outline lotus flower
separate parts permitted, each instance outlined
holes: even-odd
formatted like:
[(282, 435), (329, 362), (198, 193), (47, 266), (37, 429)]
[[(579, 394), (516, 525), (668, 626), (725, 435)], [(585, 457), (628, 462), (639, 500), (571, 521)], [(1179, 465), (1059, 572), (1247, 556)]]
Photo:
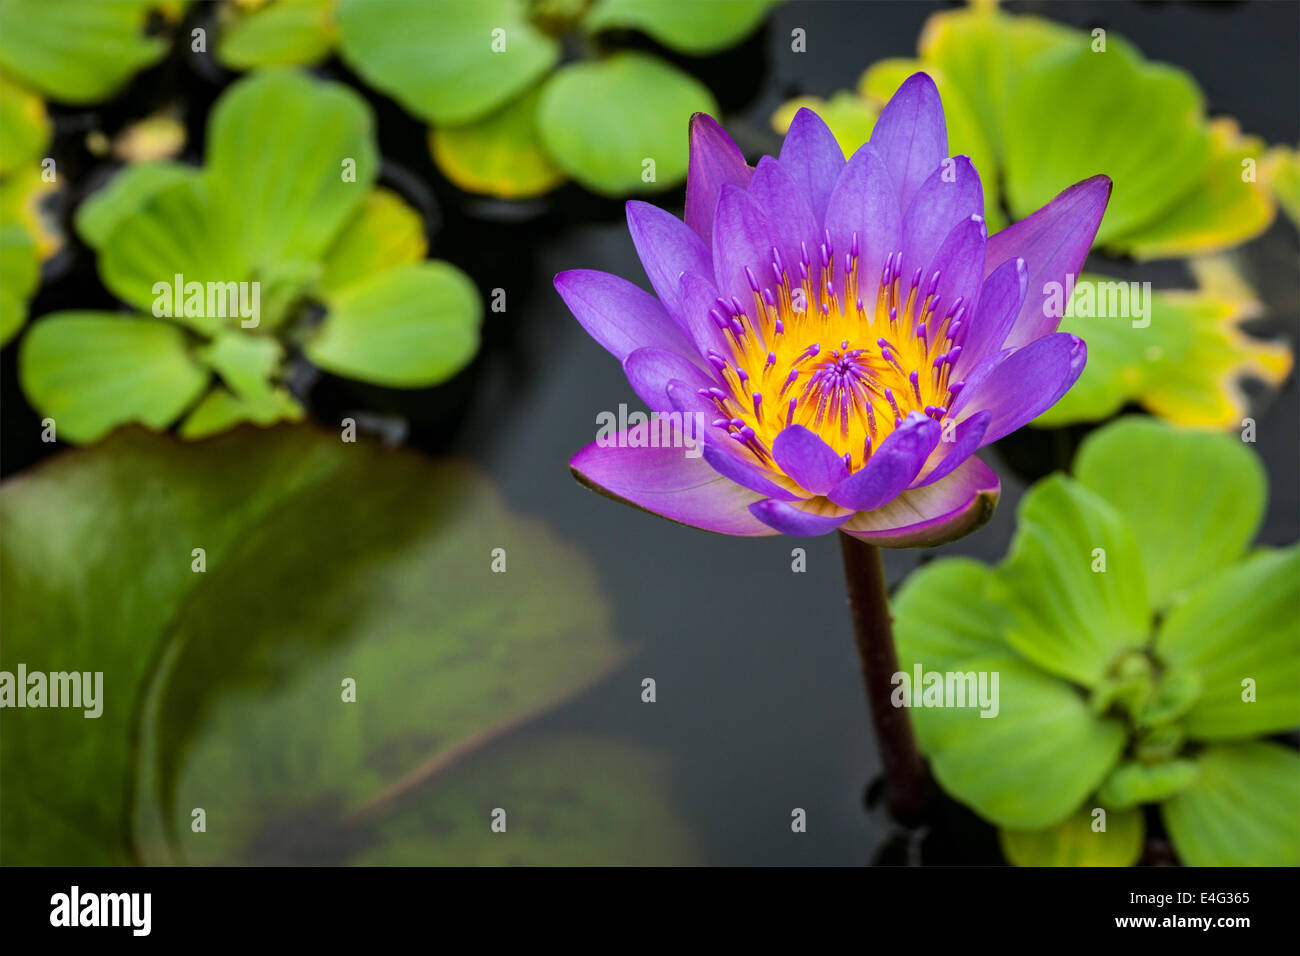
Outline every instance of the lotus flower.
[(631, 237), (656, 296), (615, 275), (579, 269), (556, 276), (557, 291), (589, 334), (619, 359), (634, 391), (656, 414), (678, 413), (704, 423), (694, 457), (675, 447), (633, 447), (627, 436), (591, 444), (571, 460), (577, 479), (610, 496), (690, 526), (727, 534), (816, 536), (838, 529), (878, 546), (930, 546), (967, 534), (990, 517), (1000, 492), (999, 478), (973, 453), (1029, 422), (1056, 402), (1078, 378), (1086, 361), (1085, 343), (1057, 330), (1065, 278), (1080, 272), (1109, 198), (1110, 180), (1100, 175), (1071, 186), (1033, 215), (988, 238), (979, 176), (967, 156), (949, 157), (942, 104), (931, 77), (919, 72), (908, 79), (882, 111), (870, 139), (847, 162), (827, 126), (808, 108), (798, 111), (777, 158), (763, 157), (753, 169), (714, 119), (700, 114), (692, 119), (685, 222), (644, 202), (627, 203)]

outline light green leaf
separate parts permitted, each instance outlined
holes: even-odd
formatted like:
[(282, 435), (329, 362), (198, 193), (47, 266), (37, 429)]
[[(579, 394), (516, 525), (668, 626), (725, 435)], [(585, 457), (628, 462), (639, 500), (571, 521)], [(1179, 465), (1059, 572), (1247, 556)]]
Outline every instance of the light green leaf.
[[(558, 165), (589, 190), (611, 196), (635, 192), (658, 191), (680, 182), (687, 173), (689, 119), (695, 112), (719, 113), (718, 105), (706, 87), (668, 63), (646, 54), (627, 52), (596, 62), (576, 63), (561, 69), (542, 91), (537, 120), (543, 143)], [(652, 169), (647, 161), (653, 161), (654, 178), (648, 182), (642, 177)]]
[(1172, 666), (1198, 673), (1202, 684), (1202, 695), (1181, 721), (1190, 737), (1213, 740), (1240, 738), (1286, 730), (1300, 725), (1300, 619), (1295, 612), (1300, 603), (1300, 545), (1283, 550), (1259, 553), (1232, 567), (1225, 558), (1218, 572), (1169, 613), (1157, 637), (1156, 648), (1160, 658)]
[(529, 7), (521, 0), (476, 0), (471, 4), (456, 0), (394, 0), (378, 4), (369, 0), (341, 0), (338, 12), (342, 58), (372, 86), (394, 97), (407, 111), (437, 124), (458, 124), (480, 119), (534, 85), (558, 62), (561, 44), (529, 23)]
[(41, 415), (55, 419), (58, 439), (79, 443), (93, 442), (118, 425), (137, 422), (159, 430), (171, 424), (206, 388), (210, 374), (193, 360), (187, 349), (185, 332), (167, 322), (118, 316), (101, 312), (62, 312), (46, 316), (33, 325), (21, 343), (18, 360), (19, 376), (25, 395)]
[(137, 71), (161, 58), (168, 47), (162, 38), (147, 35), (146, 26), (154, 0), (57, 0), (3, 0), (0, 4), (0, 68), (50, 98), (74, 104), (90, 104), (108, 97)]
[[(93, 448), (70, 452), (0, 487), (1, 666), (8, 670), (103, 672), (102, 715), (86, 720), (78, 709), (6, 710), (0, 744), (1, 831), (7, 864), (115, 864), (158, 859), (149, 831), (132, 833), (132, 792), (141, 811), (157, 807), (156, 789), (136, 784), (156, 776), (158, 728), (192, 744), (165, 756), (180, 772), (180, 788), (200, 784), (212, 829), (224, 834), (194, 854), (258, 855), (248, 841), (262, 833), (264, 859), (293, 841), (282, 825), (296, 818), (302, 834), (321, 818), (314, 797), (348, 793), (365, 802), (427, 758), (477, 746), (476, 735), (556, 705), (596, 678), (621, 657), (589, 560), (537, 522), (510, 512), (477, 471), (309, 429), (281, 427), (267, 433), (243, 429), (194, 446), (128, 429)], [(509, 552), (509, 601), (488, 561), (464, 560), (489, 539)], [(358, 704), (341, 702), (341, 678), (357, 678)], [(167, 725), (150, 719), (164, 700), (181, 718)], [(239, 772), (202, 787), (222, 767), (222, 753)], [(262, 722), (286, 710), (299, 715), (293, 725)], [(199, 546), (205, 550), (205, 573), (191, 570)]]
[(335, 0), (274, 0), (269, 4), (234, 17), (221, 28), (217, 56), (225, 66), (235, 70), (248, 70), (256, 67), (313, 65), (328, 57), (333, 48), (337, 35), (333, 14)]
[[(214, 228), (213, 199), (201, 178), (183, 174), (173, 183), (151, 193), (132, 214), (124, 214), (128, 193), (118, 194), (122, 213), (104, 239), (97, 265), (105, 284), (116, 296), (148, 313), (171, 319), (209, 335), (237, 320), (237, 311), (227, 299), (223, 307), (213, 299), (213, 310), (207, 308), (208, 283), (219, 284), (224, 297), (227, 283), (244, 281), (249, 271), (239, 244), (219, 229)], [(175, 293), (179, 275), (181, 295)]]
[(1208, 747), (1197, 759), (1198, 774), (1194, 783), (1162, 805), (1162, 817), (1180, 858), (1186, 866), (1300, 866), (1300, 753), (1271, 743), (1252, 742)]
[(1127, 417), (1087, 436), (1073, 466), (1078, 481), (1100, 495), (1123, 516), (1139, 544), (1151, 607), (1161, 611), (1182, 593), (1196, 587), (1239, 558), (1253, 540), (1262, 517), (1267, 492), (1265, 471), (1255, 455), (1237, 438), (1179, 430), (1147, 417)]
[[(660, 755), (598, 738), (529, 734), (503, 744), (448, 775), (379, 827), (382, 845), (362, 853), (353, 862), (363, 865), (662, 866), (701, 863), (699, 852), (670, 803), (671, 763)], [(507, 808), (508, 840), (491, 831), (485, 811), (495, 807)]]
[(997, 571), (993, 595), (1004, 594), (1013, 621), (1006, 634), (1008, 642), (1023, 656), (1048, 671), (1089, 688), (1098, 686), (1124, 652), (1146, 646), (1151, 622), (1141, 556), (1132, 533), (1118, 512), (1087, 488), (1059, 474), (1037, 483), (1022, 499), (1018, 513), (1018, 527), (1009, 555)]
[(153, 197), (181, 181), (198, 184), (200, 177), (199, 170), (181, 163), (165, 161), (130, 164), (117, 173), (109, 182), (79, 204), (74, 221), (77, 232), (87, 244), (98, 251), (103, 249), (110, 234), (120, 222), (138, 214)]
[(35, 243), (22, 226), (6, 222), (0, 225), (0, 345), (7, 343), (19, 330), (26, 321), (28, 301), (38, 285), (40, 268), (39, 254)]
[(1300, 153), (1295, 149), (1279, 146), (1269, 150), (1263, 165), (1263, 175), (1274, 196), (1294, 225), (1300, 226)]
[(306, 413), (300, 404), (282, 387), (276, 387), (254, 398), (236, 396), (224, 387), (218, 386), (207, 393), (178, 426), (177, 432), (180, 437), (188, 441), (200, 440), (225, 431), (245, 422), (265, 427), (282, 422), (297, 422), (303, 420)]
[(1211, 149), (1200, 90), (1189, 75), (1171, 66), (1144, 61), (1128, 43), (1111, 34), (1104, 52), (1094, 52), (1085, 36), (1074, 49), (1033, 59), (1019, 72), (1009, 96), (1003, 131), (1008, 202), (1016, 220), (1030, 215), (1071, 184), (1102, 172), (1110, 176), (1115, 186), (1095, 243), (1104, 246), (1163, 215), (1202, 179)]
[(1273, 222), (1277, 211), (1267, 185), (1258, 175), (1247, 180), (1243, 163), (1249, 161), (1250, 168), (1265, 154), (1266, 146), (1261, 138), (1242, 135), (1236, 120), (1219, 118), (1209, 124), (1210, 154), (1200, 181), (1167, 212), (1114, 240), (1112, 247), (1141, 261), (1160, 258), (1182, 257), (1217, 252), (1245, 242), (1263, 233)]
[(507, 199), (528, 198), (544, 194), (566, 181), (565, 173), (550, 159), (539, 137), (536, 114), (542, 87), (540, 86), (479, 121), (461, 126), (437, 126), (430, 131), (430, 149), (440, 170), (461, 189)]
[(665, 46), (678, 52), (699, 56), (717, 52), (738, 43), (759, 26), (775, 0), (713, 0), (703, 3), (698, 0), (599, 0), (582, 21), (584, 29), (592, 33), (613, 28), (627, 28), (639, 30)]
[(893, 602), (895, 617), (895, 637), (901, 667), (910, 672), (918, 663), (927, 671), (963, 670), (970, 659), (1005, 654), (1009, 649), (1003, 638), (1007, 620), (1006, 611), (988, 598), (993, 569), (973, 559), (956, 558), (941, 560), (922, 566), (907, 578)]
[(219, 332), (211, 342), (198, 350), (198, 357), (217, 372), (235, 394), (252, 401), (265, 400), (272, 392), (271, 378), (278, 368), (283, 357), (283, 348), (275, 339), (246, 330), (232, 330)]
[(333, 294), (327, 301), (329, 312), (314, 336), (304, 345), (304, 352), (314, 365), (343, 376), (392, 387), (426, 387), (448, 378), (466, 364), (476, 351), (483, 307), (476, 288), (464, 274), (446, 262), (432, 261), (398, 268), (372, 275)]
[(920, 707), (909, 710), (921, 745), (941, 786), (985, 818), (1001, 826), (1032, 829), (1054, 825), (1072, 814), (1111, 771), (1122, 753), (1126, 737), (1122, 721), (1096, 716), (1076, 689), (1011, 656), (972, 658), (962, 665), (962, 673), (997, 673), (999, 710), (994, 718), (981, 717), (979, 708)]
[(375, 188), (326, 254), (319, 282), (319, 292), (327, 296), (363, 278), (388, 269), (421, 261), (427, 250), (423, 220), (417, 211), (408, 205), (396, 194), (386, 189)]
[(17, 168), (38, 162), (51, 137), (51, 123), (43, 102), (40, 98), (14, 83), (0, 73), (0, 176), (5, 176)]
[(1105, 831), (1093, 831), (1092, 808), (1085, 806), (1068, 819), (1053, 827), (1039, 830), (1000, 830), (999, 837), (1003, 853), (1012, 864), (1019, 866), (1050, 867), (1084, 867), (1091, 866), (1124, 867), (1135, 865), (1141, 856), (1145, 829), (1141, 812), (1112, 811), (1107, 813)]
[[(319, 259), (367, 198), (379, 167), (371, 111), (358, 94), (341, 84), (319, 82), (299, 74), (275, 70), (258, 73), (237, 82), (218, 101), (209, 123), (207, 176), (214, 209), (230, 221), (230, 232), (255, 270), (283, 261)], [(344, 177), (354, 162), (355, 182)]]
[(1191, 785), (1197, 774), (1197, 766), (1193, 760), (1177, 759), (1151, 764), (1145, 764), (1134, 761), (1128, 761), (1120, 765), (1103, 784), (1097, 794), (1098, 800), (1107, 807), (1121, 810), (1130, 809), (1140, 804), (1161, 802)]

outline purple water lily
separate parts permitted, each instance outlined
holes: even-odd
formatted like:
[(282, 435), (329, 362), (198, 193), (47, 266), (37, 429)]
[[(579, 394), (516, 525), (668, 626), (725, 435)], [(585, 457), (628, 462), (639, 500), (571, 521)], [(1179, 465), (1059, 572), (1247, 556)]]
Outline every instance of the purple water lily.
[(585, 330), (619, 359), (636, 394), (656, 413), (677, 413), (705, 423), (697, 458), (670, 447), (633, 447), (627, 440), (593, 443), (571, 459), (578, 480), (602, 492), (684, 524), (726, 534), (814, 536), (838, 529), (878, 546), (934, 545), (966, 534), (989, 518), (1000, 492), (999, 478), (973, 453), (1031, 421), (1070, 389), (1086, 363), (1084, 341), (1056, 330), (1060, 317), (1040, 291), (1080, 271), (1110, 196), (1110, 179), (1099, 175), (1070, 187), (1037, 213), (988, 238), (980, 179), (968, 156), (948, 157), (943, 107), (932, 79), (920, 72), (908, 79), (882, 111), (870, 139), (847, 161), (826, 125), (808, 108), (798, 111), (777, 158), (763, 157), (754, 168), (712, 118), (697, 114), (691, 127), (685, 222), (643, 202), (627, 203), (629, 232), (657, 297), (616, 276), (584, 269), (558, 274), (555, 287)]

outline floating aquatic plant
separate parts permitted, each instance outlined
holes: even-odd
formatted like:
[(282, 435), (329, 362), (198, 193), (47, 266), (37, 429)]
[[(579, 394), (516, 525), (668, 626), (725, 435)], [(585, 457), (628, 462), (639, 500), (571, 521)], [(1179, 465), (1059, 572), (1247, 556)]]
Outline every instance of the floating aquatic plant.
[(78, 209), (76, 229), (98, 255), (98, 270), (109, 291), (142, 313), (131, 316), (89, 311), (54, 313), (38, 320), (21, 342), (18, 374), (32, 405), (55, 421), (58, 437), (75, 442), (94, 441), (115, 426), (132, 421), (163, 429), (179, 419), (182, 436), (199, 438), (248, 420), (262, 425), (303, 416), (302, 408), (286, 387), (288, 356), (297, 348), (317, 366), (340, 375), (392, 387), (424, 387), (444, 380), (466, 364), (477, 349), (481, 302), (470, 280), (447, 262), (423, 261), (426, 245), (421, 217), (394, 193), (375, 186), (379, 163), (370, 111), (352, 90), (286, 71), (270, 71), (241, 80), (222, 96), (211, 116), (205, 168), (171, 162), (139, 163), (124, 170)]
[(1001, 707), (989, 721), (972, 709), (921, 706), (912, 713), (921, 743), (940, 785), (1002, 829), (1004, 851), (1014, 863), (1132, 865), (1144, 849), (1143, 807), (1154, 805), (1178, 855), (1188, 865), (1294, 865), (1300, 862), (1300, 754), (1262, 738), (1300, 726), (1300, 547), (1251, 549), (1264, 512), (1266, 485), (1262, 467), (1243, 442), (1233, 437), (1182, 432), (1153, 419), (1127, 418), (1086, 438), (1070, 476), (1054, 475), (1036, 484), (1021, 502), (1018, 527), (1007, 558), (995, 568), (967, 558), (942, 560), (922, 568), (905, 583), (895, 602), (899, 655), (904, 670), (943, 674), (998, 673)]

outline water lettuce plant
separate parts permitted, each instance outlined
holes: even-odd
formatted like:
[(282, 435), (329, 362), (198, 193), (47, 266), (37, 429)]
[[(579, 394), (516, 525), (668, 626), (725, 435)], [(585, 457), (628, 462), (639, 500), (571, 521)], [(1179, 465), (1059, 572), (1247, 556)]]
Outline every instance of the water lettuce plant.
[(628, 203), (628, 228), (657, 297), (611, 274), (579, 269), (556, 276), (556, 288), (583, 327), (621, 362), (631, 387), (652, 411), (695, 423), (703, 455), (689, 458), (679, 446), (642, 447), (626, 433), (588, 445), (570, 461), (575, 477), (595, 490), (685, 524), (729, 534), (815, 536), (839, 529), (866, 542), (891, 546), (935, 545), (967, 533), (988, 519), (999, 495), (999, 479), (973, 453), (1032, 420), (1063, 396), (1083, 370), (1087, 350), (1079, 337), (1055, 331), (1059, 321), (1037, 290), (1079, 271), (1106, 206), (1110, 183), (1104, 175), (1076, 183), (1031, 217), (987, 239), (980, 179), (967, 156), (948, 157), (943, 109), (931, 78), (917, 73), (883, 110), (871, 139), (847, 161), (822, 120), (806, 109), (797, 115), (777, 160), (766, 156), (752, 170), (730, 138), (706, 115), (693, 120), (685, 222), (645, 203)]
[[(220, 58), (233, 68), (320, 61), (337, 41), (338, 53), (364, 80), (431, 124), (430, 149), (441, 171), (462, 188), (507, 199), (542, 195), (571, 178), (595, 192), (616, 196), (663, 189), (680, 182), (686, 171), (686, 151), (679, 129), (694, 112), (717, 112), (717, 104), (706, 87), (664, 59), (645, 52), (623, 51), (597, 57), (595, 44), (616, 31), (637, 30), (675, 52), (697, 57), (726, 49), (756, 29), (775, 0), (540, 0), (474, 0), (274, 0), (228, 18), (218, 50)], [(563, 63), (566, 43), (580, 57)]]
[(905, 673), (998, 673), (1001, 704), (993, 720), (961, 707), (919, 707), (911, 711), (922, 748), (943, 788), (1000, 828), (1007, 858), (1021, 864), (1132, 865), (1143, 852), (1146, 810), (1154, 808), (1179, 858), (1188, 865), (1300, 865), (1300, 753), (1268, 738), (1300, 726), (1300, 546), (1253, 548), (1268, 490), (1263, 469), (1244, 443), (1234, 437), (1179, 431), (1154, 419), (1126, 417), (1087, 437), (1069, 476), (1054, 474), (1033, 486), (1020, 504), (1017, 530), (1006, 559), (995, 567), (965, 558), (939, 560), (908, 578), (895, 601), (899, 662)]
[[(609, 738), (533, 732), (528, 724), (605, 676), (625, 658), (589, 559), (534, 518), (510, 509), (485, 475), (467, 465), (340, 438), (305, 424), (261, 430), (244, 426), (195, 445), (130, 426), (89, 447), (71, 450), (0, 486), (0, 667), (9, 672), (103, 672), (101, 714), (89, 720), (76, 708), (6, 709), (0, 744), (0, 833), (8, 865), (82, 865), (242, 863), (691, 862), (695, 851), (668, 803), (666, 759)], [(491, 832), (487, 815), (497, 805), (509, 809), (509, 841)]]
[(156, 0), (125, 0), (109, 3), (92, 0), (0, 0), (0, 345), (8, 342), (21, 328), (27, 319), (27, 303), (38, 287), (41, 264), (56, 254), (63, 241), (42, 212), (41, 202), (58, 187), (57, 168), (41, 167), (53, 131), (45, 100), (75, 105), (93, 104), (112, 94), (138, 71), (153, 64), (165, 54), (168, 44), (164, 36), (145, 31), (152, 14), (174, 11), (175, 5)]
[(180, 420), (180, 435), (198, 439), (246, 420), (262, 425), (301, 418), (304, 410), (286, 388), (287, 360), (295, 348), (320, 368), (346, 377), (402, 389), (441, 382), (465, 365), (477, 349), (482, 302), (469, 279), (448, 263), (424, 260), (426, 244), (421, 217), (394, 193), (375, 186), (379, 164), (370, 109), (350, 88), (274, 69), (242, 79), (223, 94), (210, 116), (205, 167), (160, 161), (131, 165), (79, 207), (75, 228), (94, 251), (103, 284), (137, 314), (74, 310), (43, 316), (20, 344), (19, 373), (23, 389), (36, 410), (54, 419), (60, 439), (92, 442), (117, 425), (135, 421), (158, 429)]
[[(1047, 19), (1005, 13), (981, 3), (974, 8), (933, 13), (921, 32), (918, 58), (882, 60), (865, 70), (856, 92), (832, 96), (827, 115), (847, 152), (856, 147), (882, 105), (905, 78), (920, 69), (932, 74), (944, 98), (953, 150), (969, 154), (986, 183), (990, 231), (1030, 213), (1053, 196), (1060, 182), (1077, 181), (1095, 168), (1104, 168), (1114, 181), (1114, 196), (1095, 242), (1104, 250), (1144, 260), (1204, 254), (1235, 246), (1262, 233), (1275, 219), (1275, 203), (1255, 167), (1267, 148), (1259, 138), (1243, 134), (1231, 118), (1206, 119), (1203, 93), (1191, 74), (1170, 65), (1146, 60), (1135, 47), (1111, 31), (1081, 31)], [(778, 111), (772, 121), (781, 132), (799, 104), (818, 108), (818, 100), (806, 97)], [(1001, 183), (1003, 196), (992, 192)]]
[[(1032, 423), (1040, 428), (1103, 420), (1117, 413), (1126, 403), (1133, 403), (1164, 419), (1197, 428), (1236, 429), (1251, 412), (1251, 400), (1242, 387), (1246, 378), (1273, 389), (1281, 385), (1293, 367), (1292, 350), (1284, 340), (1264, 341), (1244, 331), (1243, 325), (1262, 316), (1265, 310), (1230, 258), (1225, 255), (1188, 260), (1198, 288), (1144, 291), (1139, 284), (1087, 273), (1079, 277), (1072, 304), (1060, 326), (1088, 342), (1089, 363), (1073, 388)], [(1130, 309), (1114, 309), (1110, 304), (1117, 296), (1128, 301), (1147, 295), (1147, 314), (1136, 318)]]

